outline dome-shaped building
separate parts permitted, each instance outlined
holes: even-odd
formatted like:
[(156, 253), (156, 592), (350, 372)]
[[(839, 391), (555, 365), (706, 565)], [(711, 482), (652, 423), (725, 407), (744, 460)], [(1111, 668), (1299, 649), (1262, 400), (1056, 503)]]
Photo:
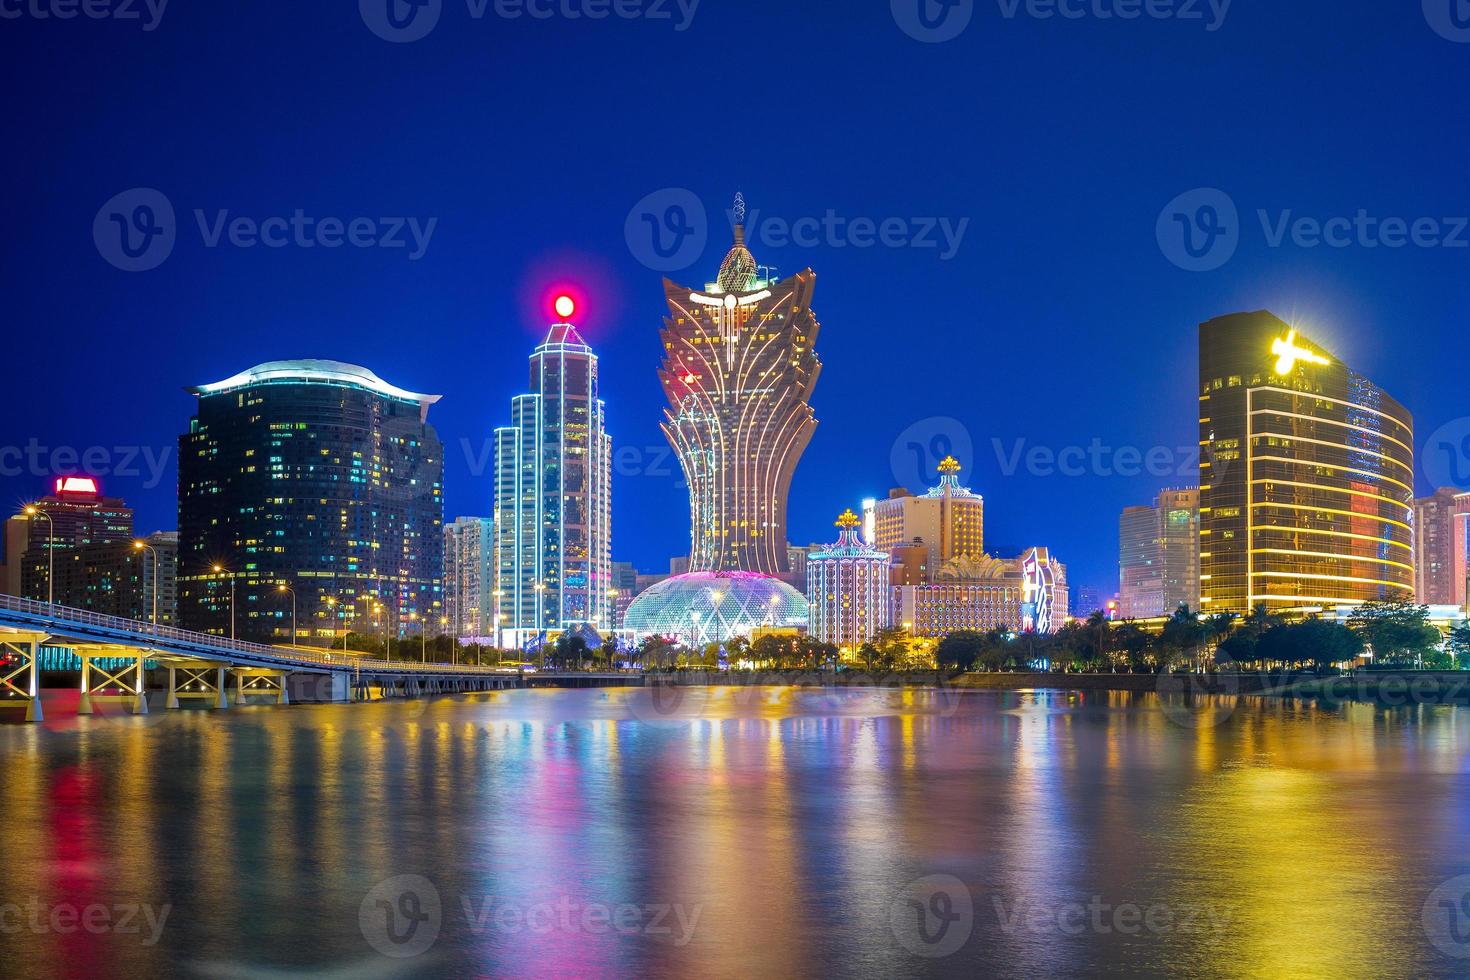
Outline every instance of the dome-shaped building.
[(808, 603), (798, 590), (776, 578), (751, 571), (692, 572), (663, 580), (638, 595), (629, 606), (624, 617), (624, 629), (639, 639), (649, 636), (664, 636), (698, 646), (739, 636), (749, 636), (756, 627), (805, 628), (808, 618)]

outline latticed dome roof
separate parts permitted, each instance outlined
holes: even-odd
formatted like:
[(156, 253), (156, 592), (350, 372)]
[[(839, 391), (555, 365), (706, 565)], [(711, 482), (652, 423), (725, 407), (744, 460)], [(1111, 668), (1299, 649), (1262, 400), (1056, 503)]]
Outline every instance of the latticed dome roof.
[(726, 292), (739, 293), (749, 292), (755, 289), (759, 278), (755, 259), (744, 243), (743, 226), (737, 225), (735, 229), (735, 241), (722, 263), (716, 281), (721, 290)]
[(808, 602), (802, 594), (781, 580), (752, 572), (691, 572), (666, 579), (636, 596), (625, 614), (624, 627), (639, 637), (655, 635), (686, 639), (701, 644), (740, 635), (748, 636), (756, 627), (806, 627), (808, 620)]

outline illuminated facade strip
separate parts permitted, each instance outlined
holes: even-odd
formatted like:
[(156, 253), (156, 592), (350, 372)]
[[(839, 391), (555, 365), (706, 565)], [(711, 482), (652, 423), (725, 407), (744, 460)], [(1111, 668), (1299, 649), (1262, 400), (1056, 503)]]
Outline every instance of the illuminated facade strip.
[(1402, 588), (1402, 582), (1368, 578), (1312, 573), (1293, 572), (1259, 572), (1253, 573), (1252, 578), (1281, 578), (1339, 582), (1346, 583), (1382, 585), (1394, 588)]
[(1330, 536), (1375, 542), (1407, 551), (1412, 555), (1414, 549), (1407, 543), (1383, 537), (1324, 529), (1296, 526), (1277, 528), (1269, 526), (1262, 526), (1258, 530), (1267, 531), (1277, 530), (1295, 535), (1301, 534)]
[[(1412, 428), (1390, 414), (1359, 403), (1332, 397), (1313, 392), (1306, 392), (1269, 385), (1260, 385), (1249, 388), (1253, 393), (1266, 391), (1277, 392), (1294, 397), (1326, 402), (1350, 409), (1355, 412), (1365, 412), (1375, 415), (1404, 429), (1412, 437)], [(1317, 416), (1302, 416), (1313, 421), (1321, 421)]]
[(1278, 554), (1337, 560), (1352, 561), (1369, 564), (1387, 565), (1402, 568), (1412, 572), (1414, 565), (1376, 557), (1337, 553), (1328, 553), (1289, 549), (1256, 548), (1251, 550), (1257, 554)]
[[(1254, 409), (1251, 415), (1265, 415), (1302, 420), (1320, 425), (1328, 425), (1363, 433), (1374, 438), (1394, 443), (1408, 452), (1413, 453), (1412, 447), (1394, 437), (1368, 427), (1343, 421), (1315, 417), (1299, 413), (1268, 409)], [(1323, 443), (1332, 446), (1342, 447), (1346, 445), (1342, 443)], [(1201, 422), (1209, 422), (1207, 418)]]
[[(1303, 511), (1315, 513), (1326, 513), (1358, 519), (1371, 520), (1405, 529), (1407, 531), (1411, 529), (1409, 524), (1389, 518), (1380, 515), (1328, 508), (1273, 502), (1255, 502), (1250, 506), (1254, 509), (1270, 508)], [(1267, 530), (1282, 529), (1268, 525), (1263, 527)]]
[(1304, 482), (1274, 479), (1257, 479), (1252, 481), (1252, 485), (1268, 485), (1317, 490), (1324, 492), (1343, 494), (1376, 501), (1393, 506), (1403, 508), (1407, 512), (1412, 513), (1412, 507), (1399, 501), (1358, 490)]
[(1254, 459), (1259, 462), (1278, 462), (1293, 466), (1328, 469), (1339, 472), (1345, 472), (1371, 479), (1393, 484), (1402, 488), (1409, 493), (1413, 492), (1411, 487), (1393, 478), (1363, 470), (1318, 461), (1298, 460), (1275, 456), (1255, 456)]
[(1255, 431), (1254, 438), (1258, 439), (1267, 438), (1275, 438), (1292, 442), (1323, 446), (1355, 454), (1371, 456), (1397, 466), (1401, 468), (1412, 476), (1412, 468), (1402, 461), (1394, 457), (1359, 447), (1346, 447), (1341, 443), (1337, 443), (1284, 433), (1265, 431)]

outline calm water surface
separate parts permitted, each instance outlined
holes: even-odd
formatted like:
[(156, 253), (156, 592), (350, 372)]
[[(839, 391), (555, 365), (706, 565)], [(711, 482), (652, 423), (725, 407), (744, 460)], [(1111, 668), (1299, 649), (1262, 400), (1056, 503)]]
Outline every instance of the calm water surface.
[[(1449, 707), (1318, 706), (1261, 699), (1222, 700), (1201, 716), (1181, 702), (1135, 694), (845, 691), (717, 688), (656, 700), (645, 690), (517, 691), (424, 702), (241, 708), (78, 719), (56, 709), (45, 726), (0, 725), (5, 817), (0, 926), (0, 974), (19, 976), (711, 976), (1144, 975), (1381, 977), (1466, 974), (1470, 916), (1470, 852), (1469, 709)], [(78, 927), (65, 917), (91, 908), (112, 926)]]

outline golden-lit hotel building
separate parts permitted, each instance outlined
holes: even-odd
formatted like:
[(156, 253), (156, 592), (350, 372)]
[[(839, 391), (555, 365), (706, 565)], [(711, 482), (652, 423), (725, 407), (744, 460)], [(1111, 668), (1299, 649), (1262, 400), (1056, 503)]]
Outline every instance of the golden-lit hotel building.
[(939, 484), (918, 497), (901, 488), (892, 490), (887, 499), (875, 501), (872, 510), (873, 546), (880, 551), (892, 552), (921, 538), (929, 544), (929, 566), (935, 569), (961, 556), (980, 557), (984, 555), (984, 502), (982, 496), (959, 484), (961, 464), (952, 457), (947, 457), (938, 465)]
[(1202, 611), (1244, 613), (1259, 603), (1282, 613), (1300, 613), (1413, 594), (1413, 425), (1410, 413), (1378, 387), (1270, 312), (1261, 311), (1219, 317), (1200, 325), (1200, 582)]

